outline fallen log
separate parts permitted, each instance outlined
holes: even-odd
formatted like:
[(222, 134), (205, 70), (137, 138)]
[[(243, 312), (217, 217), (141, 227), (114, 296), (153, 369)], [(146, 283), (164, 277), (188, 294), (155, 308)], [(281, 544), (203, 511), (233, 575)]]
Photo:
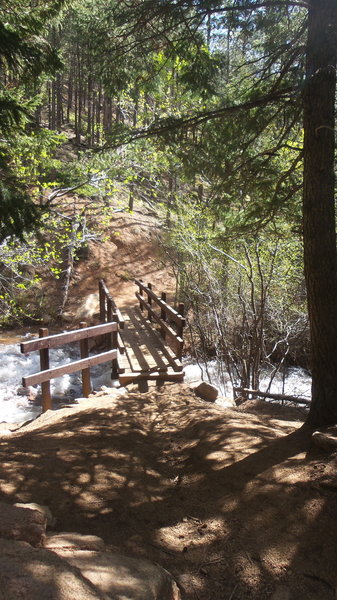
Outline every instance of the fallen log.
[(291, 396), (283, 394), (277, 394), (269, 392), (263, 392), (263, 391), (244, 388), (238, 387), (234, 387), (233, 389), (235, 393), (245, 394), (245, 395), (249, 394), (260, 397), (264, 398), (268, 398), (290, 402), (299, 404), (303, 404), (309, 406), (311, 401), (310, 399), (296, 396)]

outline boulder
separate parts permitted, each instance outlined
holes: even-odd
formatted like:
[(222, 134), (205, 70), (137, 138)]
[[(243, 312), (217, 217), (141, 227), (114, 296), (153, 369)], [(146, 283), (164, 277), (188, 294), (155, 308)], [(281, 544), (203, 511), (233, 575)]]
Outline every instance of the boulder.
[(26, 508), (37, 511), (46, 516), (46, 527), (49, 528), (53, 527), (56, 523), (56, 519), (53, 516), (48, 506), (42, 505), (35, 503), (18, 503), (14, 504), (15, 507)]
[(191, 389), (195, 392), (196, 395), (206, 401), (210, 402), (214, 402), (217, 398), (219, 394), (219, 391), (217, 387), (207, 382), (202, 381), (196, 385), (193, 385)]
[(80, 571), (49, 550), (33, 548), (28, 543), (0, 539), (0, 600), (16, 600), (20, 599), (29, 600), (73, 600), (77, 598), (84, 600), (111, 600), (103, 593), (94, 587), (94, 585), (83, 577)]
[(33, 546), (42, 546), (45, 535), (47, 520), (45, 514), (39, 511), (28, 508), (19, 507), (0, 502), (0, 537), (5, 539), (20, 540), (27, 542)]
[(72, 565), (80, 570), (83, 576), (94, 584), (103, 593), (116, 600), (180, 600), (180, 593), (177, 585), (170, 574), (164, 569), (145, 560), (141, 560), (124, 556), (116, 553), (83, 551), (70, 551), (62, 549), (54, 549), (57, 554), (68, 561)]
[(80, 550), (103, 551), (105, 550), (105, 544), (101, 537), (93, 535), (85, 535), (73, 532), (62, 532), (58, 533), (51, 533), (45, 537), (44, 547), (56, 552), (59, 550)]
[(323, 431), (315, 431), (312, 435), (312, 439), (315, 445), (316, 445), (324, 450), (331, 452), (337, 450), (337, 426), (334, 426), (327, 428)]

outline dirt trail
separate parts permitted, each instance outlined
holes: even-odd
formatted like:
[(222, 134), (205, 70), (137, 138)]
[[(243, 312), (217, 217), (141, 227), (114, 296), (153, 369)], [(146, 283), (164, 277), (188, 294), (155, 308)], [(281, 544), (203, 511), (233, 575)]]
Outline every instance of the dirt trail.
[(162, 389), (155, 388), (145, 394), (133, 393), (120, 397), (97, 397), (76, 408), (67, 408), (46, 415), (1, 441), (0, 446), (0, 496), (2, 500), (47, 504), (57, 519), (57, 530), (97, 534), (113, 547), (135, 556), (146, 557), (170, 570), (180, 584), (183, 600), (263, 600), (269, 598), (276, 600), (328, 600), (336, 598), (337, 581), (336, 458), (308, 448), (308, 434), (300, 428), (301, 422), (280, 420), (271, 413), (250, 414), (209, 405), (196, 398), (186, 385), (166, 384)]
[(160, 225), (155, 217), (148, 214), (143, 208), (131, 214), (125, 213), (118, 213), (113, 217), (109, 231), (109, 238), (104, 243), (98, 242), (91, 242), (88, 258), (79, 262), (75, 270), (65, 314), (67, 320), (86, 318), (92, 319), (98, 312), (98, 282), (100, 278), (105, 279), (111, 294), (121, 309), (134, 304), (136, 287), (133, 282), (135, 278), (142, 278), (146, 283), (151, 282), (158, 293), (167, 290), (172, 300), (175, 289), (175, 281), (160, 243)]

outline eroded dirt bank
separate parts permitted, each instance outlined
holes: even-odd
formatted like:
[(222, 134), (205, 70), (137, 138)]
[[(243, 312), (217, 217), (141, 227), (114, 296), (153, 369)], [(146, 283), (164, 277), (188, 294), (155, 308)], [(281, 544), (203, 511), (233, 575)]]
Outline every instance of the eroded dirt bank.
[(198, 400), (186, 385), (167, 384), (144, 394), (135, 392), (119, 397), (96, 397), (77, 407), (50, 413), (1, 440), (0, 498), (10, 502), (36, 502), (48, 505), (57, 520), (56, 530), (96, 534), (114, 548), (135, 556), (146, 557), (170, 570), (180, 585), (183, 600), (239, 600), (272, 598), (276, 600), (335, 598), (337, 547), (336, 456), (323, 454), (318, 450), (308, 450), (308, 434), (300, 428), (301, 422), (281, 420), (271, 413), (251, 414), (217, 407)]

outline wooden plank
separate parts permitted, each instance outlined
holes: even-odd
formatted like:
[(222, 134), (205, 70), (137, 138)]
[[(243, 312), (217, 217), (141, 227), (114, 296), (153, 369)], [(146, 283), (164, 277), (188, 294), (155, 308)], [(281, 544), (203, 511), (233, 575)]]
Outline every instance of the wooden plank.
[(67, 343), (97, 336), (110, 332), (116, 331), (118, 327), (117, 323), (112, 322), (90, 327), (85, 329), (81, 329), (45, 337), (21, 343), (20, 348), (22, 353), (25, 353), (46, 348), (55, 348)]
[(148, 334), (150, 339), (149, 344), (149, 351), (152, 352), (157, 363), (162, 365), (162, 370), (167, 369), (170, 365), (176, 371), (181, 371), (182, 367), (181, 362), (176, 357), (176, 356), (169, 347), (165, 345), (160, 335), (146, 319), (139, 309), (135, 308), (134, 311), (134, 318), (138, 320), (138, 326), (144, 329)]
[(128, 326), (121, 333), (122, 338), (125, 346), (126, 352), (127, 357), (132, 371), (147, 371), (151, 368), (149, 364), (145, 358), (142, 351), (140, 347), (140, 342), (139, 335), (134, 326), (131, 322), (126, 325)]
[(158, 344), (158, 337), (155, 336), (152, 326), (148, 323), (142, 313), (136, 309), (129, 311), (130, 316), (130, 320), (134, 327), (134, 330), (138, 332), (138, 338), (139, 348), (149, 366), (149, 370), (155, 370), (166, 371), (168, 367), (168, 364), (160, 351), (163, 346), (161, 340)]
[(64, 365), (50, 369), (31, 375), (22, 378), (22, 385), (25, 387), (33, 385), (59, 377), (65, 374), (68, 374), (106, 362), (117, 358), (117, 351), (116, 349), (83, 359)]
[(182, 382), (184, 378), (184, 372), (165, 373), (159, 372), (153, 372), (151, 373), (126, 373), (120, 376), (119, 380), (120, 380), (121, 385), (126, 385), (129, 383), (137, 382), (143, 380), (152, 380), (165, 381)]
[(122, 354), (118, 354), (118, 361), (119, 373), (125, 373), (126, 371), (129, 372), (131, 368), (126, 353)]
[[(182, 371), (183, 367), (181, 360), (177, 357), (174, 351), (168, 346), (164, 344), (160, 336), (160, 332), (158, 332), (150, 327), (149, 323), (145, 322), (144, 326), (151, 328), (152, 339), (156, 341), (156, 347), (159, 348), (163, 359), (167, 362), (168, 366), (170, 366), (176, 371)], [(140, 317), (144, 318), (142, 314), (140, 312)]]

